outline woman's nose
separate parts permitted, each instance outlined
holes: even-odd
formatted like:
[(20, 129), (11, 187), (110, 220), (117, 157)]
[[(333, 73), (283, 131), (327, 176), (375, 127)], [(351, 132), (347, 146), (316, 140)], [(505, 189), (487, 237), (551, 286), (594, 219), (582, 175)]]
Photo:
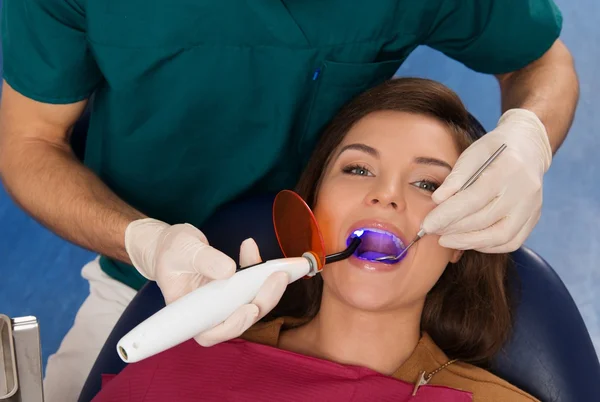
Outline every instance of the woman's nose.
[(386, 185), (381, 185), (374, 187), (368, 196), (367, 201), (369, 205), (378, 206), (386, 208), (392, 208), (395, 210), (403, 210), (406, 206), (404, 195), (399, 185), (393, 184), (388, 184)]

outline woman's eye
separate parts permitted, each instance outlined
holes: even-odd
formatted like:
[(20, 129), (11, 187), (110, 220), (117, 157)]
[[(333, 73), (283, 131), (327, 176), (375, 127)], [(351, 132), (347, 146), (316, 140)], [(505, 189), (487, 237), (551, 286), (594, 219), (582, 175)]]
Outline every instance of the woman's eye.
[(421, 189), (432, 193), (436, 191), (439, 186), (438, 184), (430, 181), (424, 180), (413, 183), (413, 184), (420, 189)]
[(353, 165), (354, 166), (349, 166), (344, 168), (343, 171), (344, 173), (353, 175), (364, 176), (373, 176), (373, 175), (367, 168), (363, 166)]

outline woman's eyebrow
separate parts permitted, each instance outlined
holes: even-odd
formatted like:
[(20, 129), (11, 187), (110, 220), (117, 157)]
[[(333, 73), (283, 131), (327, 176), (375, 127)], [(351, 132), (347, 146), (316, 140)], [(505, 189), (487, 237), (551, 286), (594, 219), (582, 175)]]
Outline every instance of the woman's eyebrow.
[(344, 151), (349, 150), (356, 150), (361, 151), (370, 155), (376, 158), (379, 158), (379, 153), (376, 149), (369, 146), (365, 144), (359, 143), (355, 143), (344, 146), (341, 150), (340, 150), (337, 156), (339, 157)]
[[(338, 158), (344, 151), (351, 150), (357, 150), (368, 154), (376, 158), (380, 158), (379, 152), (374, 148), (365, 144), (359, 143), (353, 143), (342, 147), (337, 156)], [(442, 160), (436, 158), (428, 157), (416, 157), (414, 160), (415, 163), (420, 164), (438, 166), (443, 167), (449, 170), (452, 170), (452, 167), (446, 162)]]
[(443, 167), (451, 171), (452, 167), (446, 162), (439, 159), (428, 157), (418, 157), (414, 159), (414, 162), (418, 164), (430, 165)]

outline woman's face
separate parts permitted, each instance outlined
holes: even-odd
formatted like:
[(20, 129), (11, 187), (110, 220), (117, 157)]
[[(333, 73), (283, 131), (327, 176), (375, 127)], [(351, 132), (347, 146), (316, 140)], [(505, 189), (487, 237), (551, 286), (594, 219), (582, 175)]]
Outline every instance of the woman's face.
[(322, 273), (326, 290), (347, 303), (362, 310), (379, 311), (409, 307), (422, 301), (441, 275), (449, 262), (455, 262), (462, 256), (459, 251), (442, 248), (438, 243), (438, 236), (427, 235), (410, 248), (402, 260), (393, 264), (372, 261), (373, 256), (388, 254), (401, 242), (405, 246), (415, 237), (424, 218), (436, 205), (430, 196), (444, 180), (457, 160), (459, 153), (449, 129), (435, 119), (426, 116), (392, 111), (383, 111), (370, 114), (354, 125), (335, 152), (323, 177), (314, 211), (323, 234), (327, 254), (338, 252), (346, 248), (349, 236), (357, 229), (366, 229), (359, 254), (343, 261), (326, 266)]

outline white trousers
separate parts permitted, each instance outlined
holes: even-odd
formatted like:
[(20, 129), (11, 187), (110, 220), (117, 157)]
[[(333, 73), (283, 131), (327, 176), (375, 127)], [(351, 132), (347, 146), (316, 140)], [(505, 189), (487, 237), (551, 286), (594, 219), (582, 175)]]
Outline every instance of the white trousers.
[(90, 293), (78, 311), (73, 325), (64, 338), (57, 352), (49, 357), (46, 368), (46, 373), (44, 381), (44, 396), (45, 402), (76, 402), (91, 369), (100, 351), (113, 328), (127, 306), (136, 294), (135, 290), (111, 278), (102, 271), (99, 264), (99, 258), (83, 266), (81, 274), (89, 283)]

